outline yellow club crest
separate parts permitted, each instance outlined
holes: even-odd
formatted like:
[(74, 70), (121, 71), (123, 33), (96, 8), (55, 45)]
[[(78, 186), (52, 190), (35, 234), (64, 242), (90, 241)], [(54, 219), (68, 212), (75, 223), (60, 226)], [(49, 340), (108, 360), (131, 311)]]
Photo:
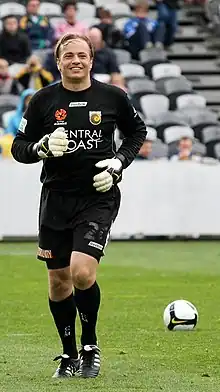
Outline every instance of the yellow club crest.
[(99, 125), (101, 122), (101, 111), (89, 111), (89, 118), (90, 122), (94, 125)]

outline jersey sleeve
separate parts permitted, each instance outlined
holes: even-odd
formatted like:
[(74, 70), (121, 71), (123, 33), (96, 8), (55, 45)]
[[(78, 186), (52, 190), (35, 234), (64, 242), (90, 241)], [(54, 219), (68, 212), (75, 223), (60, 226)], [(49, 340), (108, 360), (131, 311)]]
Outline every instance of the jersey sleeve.
[(40, 104), (39, 95), (34, 95), (29, 104), (27, 109), (24, 114), (21, 120), (15, 137), (12, 145), (11, 152), (15, 160), (22, 163), (34, 163), (39, 161), (39, 158), (34, 148), (35, 143), (41, 139), (42, 135), (43, 124), (41, 111), (42, 109)]
[(124, 168), (128, 167), (132, 162), (138, 153), (143, 143), (146, 138), (147, 133), (146, 126), (133, 106), (130, 101), (126, 93), (125, 94), (122, 90), (119, 101), (118, 110), (117, 127), (122, 133), (124, 137), (123, 141), (117, 153), (118, 158), (122, 161), (123, 167)]

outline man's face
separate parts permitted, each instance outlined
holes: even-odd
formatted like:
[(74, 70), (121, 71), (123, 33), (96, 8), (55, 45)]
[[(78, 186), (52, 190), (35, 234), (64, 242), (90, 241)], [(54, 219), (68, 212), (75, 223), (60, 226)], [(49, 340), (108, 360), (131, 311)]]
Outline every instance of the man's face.
[(27, 10), (28, 14), (35, 15), (39, 14), (38, 13), (39, 8), (40, 4), (40, 1), (38, 0), (30, 0), (28, 4), (27, 5)]
[(8, 62), (6, 60), (2, 59), (0, 59), (0, 75), (2, 76), (6, 76), (8, 73)]
[(69, 5), (66, 9), (64, 13), (66, 20), (71, 22), (75, 21), (76, 17), (76, 10), (74, 6), (73, 5)]
[(95, 50), (99, 50), (102, 46), (102, 35), (101, 31), (97, 28), (91, 28), (91, 30), (89, 32), (89, 37), (95, 49)]
[(144, 157), (148, 157), (152, 151), (152, 142), (150, 141), (145, 141), (142, 146), (139, 152), (139, 156), (140, 155)]
[(16, 33), (18, 29), (18, 22), (16, 18), (12, 17), (5, 19), (5, 21), (4, 26), (6, 31), (13, 34), (14, 33)]
[(90, 56), (90, 49), (87, 43), (81, 39), (69, 40), (66, 44), (61, 46), (60, 51), (60, 56), (58, 62), (58, 67), (60, 71), (62, 76), (67, 79), (78, 82), (88, 77), (89, 74), (92, 67), (92, 60)]
[(187, 150), (191, 150), (192, 148), (192, 140), (189, 138), (184, 138), (180, 140), (179, 145), (179, 149), (180, 151)]
[(138, 17), (143, 18), (147, 16), (148, 12), (147, 7), (143, 6), (140, 6), (136, 7), (135, 11), (135, 15)]
[(26, 108), (27, 108), (32, 97), (32, 95), (28, 95), (25, 99), (24, 106), (24, 110), (26, 110)]

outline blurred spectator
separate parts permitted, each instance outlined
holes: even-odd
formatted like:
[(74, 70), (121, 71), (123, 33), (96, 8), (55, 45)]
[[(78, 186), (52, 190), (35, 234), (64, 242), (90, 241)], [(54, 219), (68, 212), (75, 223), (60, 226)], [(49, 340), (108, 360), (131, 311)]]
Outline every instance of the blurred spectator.
[(0, 58), (0, 94), (17, 94), (19, 93), (17, 84), (14, 79), (13, 79), (9, 73), (9, 65), (7, 61), (7, 60)]
[(16, 111), (9, 120), (8, 126), (6, 130), (5, 129), (5, 134), (8, 134), (13, 136), (14, 138), (16, 134), (22, 117), (30, 101), (30, 100), (35, 93), (35, 90), (31, 89), (27, 89), (23, 91), (21, 95), (19, 104), (16, 110)]
[(101, 8), (99, 11), (100, 24), (93, 26), (98, 28), (102, 31), (103, 39), (106, 43), (108, 47), (115, 48), (122, 48), (122, 49), (127, 47), (126, 41), (122, 32), (118, 29), (116, 27), (114, 24), (111, 12), (107, 9)]
[(11, 148), (13, 141), (14, 137), (10, 134), (2, 134), (4, 135), (0, 135), (0, 157), (5, 158), (11, 158), (12, 156), (11, 152)]
[(167, 49), (168, 48), (172, 45), (175, 39), (175, 34), (177, 30), (178, 25), (177, 16), (177, 11), (179, 8), (178, 0), (156, 0), (157, 4), (158, 14), (158, 20), (160, 23), (164, 23), (165, 27), (165, 32), (164, 45)]
[(20, 26), (21, 30), (25, 32), (29, 38), (31, 43), (32, 50), (40, 49), (49, 48), (51, 47), (54, 39), (54, 31), (50, 25), (49, 20), (46, 16), (40, 15), (37, 13), (39, 12), (40, 0), (28, 0), (26, 9), (28, 13), (20, 19)]
[(148, 18), (148, 5), (146, 1), (140, 1), (135, 4), (134, 11), (135, 17), (128, 20), (124, 27), (124, 34), (129, 44), (128, 48), (134, 59), (138, 59), (138, 53), (145, 48), (150, 48), (154, 45), (158, 48), (162, 48), (164, 40), (165, 32), (165, 28), (164, 23)]
[(54, 46), (53, 50), (49, 51), (46, 56), (45, 60), (44, 65), (45, 70), (49, 71), (53, 76), (55, 82), (56, 81), (60, 80), (60, 73), (57, 67), (57, 63), (56, 63), (54, 55), (54, 51), (55, 47)]
[(18, 63), (24, 63), (31, 52), (30, 47), (30, 43), (28, 37), (24, 33), (19, 31), (19, 26), (17, 18), (13, 16), (7, 16), (3, 22), (3, 30), (0, 36), (0, 57), (5, 58), (9, 64)]
[(86, 25), (82, 22), (76, 20), (76, 14), (77, 8), (76, 1), (74, 0), (65, 0), (62, 6), (62, 11), (64, 15), (66, 21), (58, 23), (55, 29), (55, 38), (58, 39), (63, 35), (67, 33), (71, 33), (86, 34), (88, 33), (88, 29)]
[(136, 157), (137, 160), (151, 160), (152, 158), (150, 156), (152, 152), (152, 141), (147, 139), (146, 139), (143, 144), (139, 151), (138, 155)]
[(200, 156), (193, 154), (192, 150), (193, 144), (193, 140), (188, 137), (184, 137), (182, 138), (181, 138), (178, 144), (178, 154), (175, 154), (171, 156), (170, 160), (174, 161), (183, 160), (192, 160), (196, 161), (201, 162), (201, 156)]
[(32, 55), (27, 61), (26, 65), (20, 71), (16, 76), (15, 78), (20, 85), (21, 85), (23, 89), (32, 88), (36, 90), (40, 90), (39, 89), (48, 85), (54, 81), (53, 75), (48, 71), (45, 70), (42, 65), (39, 58), (35, 55)]
[(110, 82), (111, 84), (120, 88), (126, 92), (127, 92), (127, 88), (125, 84), (125, 80), (123, 76), (119, 73), (116, 73), (112, 74)]
[(92, 72), (94, 74), (109, 74), (112, 78), (112, 74), (116, 73), (120, 73), (120, 71), (117, 62), (116, 57), (112, 49), (107, 47), (103, 39), (101, 30), (95, 27), (92, 27), (89, 31), (89, 36), (93, 45), (95, 49), (95, 54), (93, 63)]

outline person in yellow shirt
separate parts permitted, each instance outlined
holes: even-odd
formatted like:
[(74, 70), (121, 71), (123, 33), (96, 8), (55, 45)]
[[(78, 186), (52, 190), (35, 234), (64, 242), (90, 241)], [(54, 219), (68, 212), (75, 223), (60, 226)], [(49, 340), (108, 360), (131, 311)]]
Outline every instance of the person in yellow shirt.
[(48, 71), (44, 69), (39, 58), (35, 55), (31, 55), (28, 59), (26, 65), (19, 72), (15, 77), (15, 79), (21, 86), (24, 89), (33, 88), (31, 89), (37, 90), (42, 89), (40, 88), (45, 87), (50, 84), (54, 81), (53, 75)]
[(0, 157), (5, 158), (10, 158), (12, 157), (11, 152), (11, 148), (13, 141), (14, 138), (13, 135), (9, 134), (4, 134), (1, 136), (0, 134)]

